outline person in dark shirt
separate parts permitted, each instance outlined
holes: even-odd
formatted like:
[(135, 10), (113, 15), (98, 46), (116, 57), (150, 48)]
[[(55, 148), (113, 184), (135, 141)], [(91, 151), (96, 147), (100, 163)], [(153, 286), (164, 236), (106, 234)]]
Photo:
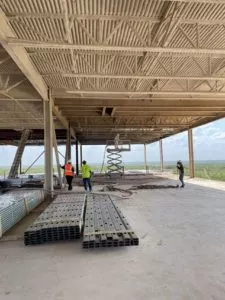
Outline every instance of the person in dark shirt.
[(185, 184), (184, 183), (184, 167), (181, 161), (179, 160), (177, 163), (177, 167), (179, 174), (179, 181), (180, 179), (182, 186), (181, 184), (181, 188), (184, 188)]

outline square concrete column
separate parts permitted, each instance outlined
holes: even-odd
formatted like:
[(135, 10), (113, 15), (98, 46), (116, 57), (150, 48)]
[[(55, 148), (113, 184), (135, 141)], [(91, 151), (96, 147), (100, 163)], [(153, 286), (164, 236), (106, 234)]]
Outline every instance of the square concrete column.
[(52, 101), (50, 100), (48, 101), (44, 101), (44, 136), (45, 156), (45, 185), (44, 183), (45, 192), (48, 196), (52, 196), (53, 194), (53, 127), (52, 106)]
[(194, 155), (193, 142), (193, 138), (192, 129), (189, 129), (188, 132), (188, 138), (189, 154), (189, 174), (190, 178), (194, 178), (195, 174), (194, 173)]

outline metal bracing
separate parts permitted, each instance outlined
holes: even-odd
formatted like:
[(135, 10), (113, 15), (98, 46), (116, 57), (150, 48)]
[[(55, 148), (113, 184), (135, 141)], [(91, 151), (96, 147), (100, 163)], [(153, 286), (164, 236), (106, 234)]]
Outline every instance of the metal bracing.
[(163, 142), (161, 138), (159, 141), (160, 158), (160, 169), (162, 173), (164, 170), (164, 166), (163, 151)]
[[(24, 174), (26, 174), (32, 167), (40, 158), (44, 153), (44, 151), (42, 151), (38, 156), (27, 168), (23, 173)], [(21, 167), (21, 163), (22, 157), (20, 161), (20, 165)], [(21, 175), (21, 172), (20, 173)]]
[(194, 155), (193, 140), (193, 136), (192, 129), (189, 129), (188, 132), (188, 140), (189, 156), (189, 174), (190, 178), (194, 178)]
[[(36, 69), (33, 64), (27, 52), (24, 47), (16, 46), (9, 45), (8, 41), (9, 37), (15, 37), (15, 35), (11, 28), (7, 19), (0, 6), (0, 40), (2, 45), (12, 59), (27, 78), (31, 83), (36, 90), (40, 95), (44, 101), (48, 101), (48, 90), (47, 86), (42, 77)], [(53, 105), (53, 110), (55, 115), (56, 115), (66, 128), (68, 128), (68, 122), (64, 116), (60, 115)], [(10, 98), (8, 94), (3, 93)], [(21, 84), (21, 82), (18, 83)]]
[[(225, 97), (225, 50), (224, 28), (225, 24), (223, 12), (225, 5), (224, 1), (153, 0), (149, 1), (136, 1), (124, 0), (120, 2), (113, 0), (103, 6), (99, 0), (90, 0), (86, 6), (81, 0), (74, 1), (70, 0), (43, 0), (42, 10), (37, 1), (28, 1), (24, 7), (23, 0), (5, 1), (1, 8), (0, 31), (0, 62), (1, 66), (0, 75), (0, 128), (43, 128), (43, 112), (38, 105), (38, 94), (48, 102), (48, 88), (52, 92), (53, 114), (67, 130), (70, 123), (76, 130), (78, 141), (84, 144), (102, 142), (106, 137), (120, 133), (122, 137), (140, 143), (155, 141), (195, 126), (224, 117)], [(33, 110), (26, 101), (26, 97), (29, 103), (33, 100)], [(12, 103), (12, 108), (8, 107), (7, 101)], [(153, 131), (141, 131), (142, 127)], [(71, 135), (75, 137), (75, 131), (71, 131)], [(57, 128), (61, 128), (60, 124), (56, 124)], [(14, 100), (17, 106), (13, 105)]]
[(52, 103), (51, 99), (48, 101), (44, 101), (44, 135), (45, 155), (45, 182), (44, 186), (46, 195), (52, 197), (53, 193), (53, 126), (52, 107)]
[(21, 162), (21, 160), (25, 147), (27, 141), (30, 133), (30, 130), (28, 129), (24, 129), (22, 132), (21, 137), (16, 153), (11, 167), (9, 173), (8, 178), (15, 178), (18, 174), (18, 169)]

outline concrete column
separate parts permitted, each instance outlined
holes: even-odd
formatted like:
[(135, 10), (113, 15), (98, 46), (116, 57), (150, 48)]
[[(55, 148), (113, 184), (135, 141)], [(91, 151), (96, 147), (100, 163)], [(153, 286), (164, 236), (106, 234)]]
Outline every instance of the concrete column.
[(194, 178), (194, 157), (193, 142), (193, 138), (192, 129), (189, 129), (188, 132), (188, 138), (189, 154), (189, 174), (190, 178)]
[(163, 152), (163, 146), (162, 139), (159, 140), (160, 155), (160, 169), (162, 173), (164, 169)]
[(82, 166), (82, 160), (83, 162), (82, 153), (82, 144), (80, 144), (80, 166)]
[(148, 170), (147, 159), (147, 146), (145, 142), (144, 145), (144, 162), (145, 166), (146, 174), (148, 174)]
[(75, 150), (76, 160), (76, 174), (78, 177), (79, 173), (79, 162), (78, 147), (78, 140), (76, 140), (75, 148), (76, 146)]
[(45, 156), (45, 182), (44, 186), (46, 194), (52, 196), (53, 194), (53, 128), (52, 107), (52, 101), (50, 100), (48, 101), (44, 101), (44, 136)]

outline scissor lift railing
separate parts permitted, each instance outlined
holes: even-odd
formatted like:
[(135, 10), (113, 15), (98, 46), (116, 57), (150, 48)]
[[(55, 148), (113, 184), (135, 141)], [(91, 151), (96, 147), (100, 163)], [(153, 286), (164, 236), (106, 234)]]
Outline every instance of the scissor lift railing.
[(116, 174), (123, 175), (124, 173), (124, 168), (122, 164), (122, 157), (121, 152), (131, 151), (130, 141), (128, 140), (120, 140), (117, 145), (115, 142), (115, 140), (108, 140), (107, 143), (106, 147), (107, 157), (107, 163), (108, 175)]

